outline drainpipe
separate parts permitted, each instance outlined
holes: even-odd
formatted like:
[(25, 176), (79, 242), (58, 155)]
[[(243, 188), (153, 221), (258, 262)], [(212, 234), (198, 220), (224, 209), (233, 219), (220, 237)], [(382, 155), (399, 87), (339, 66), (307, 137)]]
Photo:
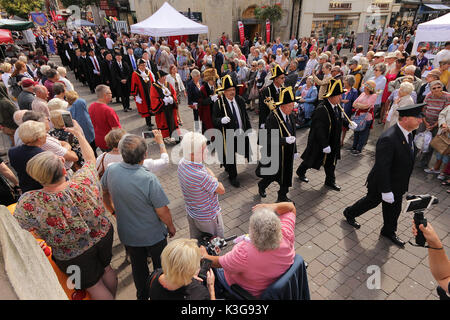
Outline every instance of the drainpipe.
[(291, 39), (293, 27), (294, 11), (296, 0), (292, 0), (291, 18), (291, 23), (289, 36), (289, 40)]
[(298, 20), (296, 33), (296, 37), (298, 40), (299, 36), (300, 23), (302, 7), (303, 0), (298, 0), (299, 4), (298, 15)]

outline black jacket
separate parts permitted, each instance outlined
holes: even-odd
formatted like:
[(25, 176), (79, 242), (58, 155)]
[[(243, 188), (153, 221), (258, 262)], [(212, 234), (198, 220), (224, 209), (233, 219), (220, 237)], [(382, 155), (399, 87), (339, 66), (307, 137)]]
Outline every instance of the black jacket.
[[(226, 153), (225, 149), (227, 142), (226, 130), (229, 129), (235, 130), (239, 128), (236, 125), (237, 121), (234, 117), (229, 104), (228, 101), (222, 93), (218, 100), (214, 103), (212, 111), (212, 119), (214, 127), (224, 133), (223, 137), (224, 141), (223, 162), (221, 161), (223, 164), (226, 160), (226, 156), (232, 156)], [(251, 129), (250, 120), (246, 110), (246, 105), (244, 100), (240, 96), (236, 95), (235, 100), (239, 109), (239, 113), (241, 118), (242, 126), (242, 130), (245, 132)], [(251, 152), (248, 134), (245, 138), (245, 152), (244, 156), (249, 160), (251, 156)], [(227, 124), (222, 124), (221, 119), (227, 116), (232, 120)], [(234, 145), (234, 152), (237, 152), (239, 149), (236, 142)], [(220, 154), (219, 156), (219, 162), (221, 159)], [(234, 138), (235, 142), (238, 139)]]
[[(265, 104), (264, 100), (268, 97), (272, 97), (275, 102), (279, 102), (279, 94), (276, 89), (275, 85), (272, 83), (261, 91), (259, 101), (259, 129), (261, 126), (261, 124), (265, 124), (266, 120), (270, 113), (270, 111), (269, 107)], [(281, 88), (280, 87), (279, 92), (281, 92)]]
[[(131, 60), (128, 54), (124, 55), (123, 54), (123, 58), (122, 61), (126, 62), (130, 68), (131, 72), (134, 71), (133, 69)], [(138, 64), (138, 60), (134, 54), (133, 56), (135, 60), (136, 68), (137, 69)], [(130, 76), (131, 78), (131, 74), (130, 72)]]
[[(290, 128), (286, 123), (282, 114), (278, 107), (275, 111), (271, 112), (266, 121), (265, 128), (267, 131), (267, 141), (263, 144), (262, 155), (264, 158), (266, 155), (272, 160), (268, 163), (259, 162), (257, 167), (256, 174), (259, 177), (273, 176), (275, 180), (279, 182), (280, 186), (291, 187), (292, 185), (293, 166), (294, 160), (294, 154), (297, 153), (297, 148), (296, 143), (288, 144), (285, 139), (290, 135), (295, 137), (296, 130), (295, 125), (295, 118), (293, 114), (289, 115), (290, 123)], [(278, 157), (272, 159), (271, 148), (272, 129), (277, 130), (279, 139), (277, 145), (277, 153), (272, 157)], [(268, 169), (269, 167), (273, 170), (277, 170), (275, 174), (262, 174), (260, 170), (263, 168)], [(278, 160), (278, 165), (273, 162)]]
[(368, 188), (374, 188), (381, 193), (393, 192), (395, 196), (402, 196), (408, 189), (410, 177), (414, 167), (415, 155), (417, 151), (414, 145), (414, 151), (411, 152), (408, 142), (397, 123), (384, 132), (379, 138), (376, 145), (375, 163), (367, 178)]
[[(340, 159), (340, 143), (342, 128), (342, 113), (339, 108), (339, 115), (336, 114), (328, 100), (324, 99), (317, 107), (312, 115), (310, 132), (309, 132), (307, 145), (305, 150), (301, 157), (307, 166), (318, 170), (323, 164), (335, 165), (337, 160)], [(331, 148), (331, 153), (327, 154), (323, 153), (323, 149), (328, 146)]]
[[(129, 94), (130, 90), (131, 82), (130, 84), (131, 79), (132, 71), (131, 67), (125, 62), (122, 59), (122, 69), (120, 69), (118, 64), (117, 61), (114, 61), (113, 66), (113, 75), (112, 82), (118, 96), (123, 96), (127, 94)], [(120, 81), (124, 79), (128, 81), (124, 84)]]

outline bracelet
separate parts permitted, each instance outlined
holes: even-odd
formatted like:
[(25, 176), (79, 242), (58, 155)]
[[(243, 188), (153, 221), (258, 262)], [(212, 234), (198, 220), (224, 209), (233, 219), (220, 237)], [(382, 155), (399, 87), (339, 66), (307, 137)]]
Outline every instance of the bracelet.
[(165, 144), (163, 143), (158, 145), (161, 147), (165, 147)]

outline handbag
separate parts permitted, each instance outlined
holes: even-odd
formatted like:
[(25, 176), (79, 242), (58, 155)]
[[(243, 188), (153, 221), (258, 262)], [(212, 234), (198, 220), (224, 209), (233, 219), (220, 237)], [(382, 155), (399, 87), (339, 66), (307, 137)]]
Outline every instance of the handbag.
[(20, 197), (20, 194), (17, 188), (12, 187), (8, 180), (1, 175), (0, 176), (0, 194), (1, 198), (0, 203), (2, 205), (8, 206), (9, 205), (17, 202)]
[(351, 120), (357, 124), (357, 126), (354, 130), (355, 132), (359, 132), (365, 130), (367, 126), (368, 122), (366, 119), (367, 113), (361, 113), (360, 115), (356, 115), (356, 112), (353, 116), (352, 114)]
[(259, 92), (256, 85), (256, 81), (255, 83), (251, 89), (250, 92), (248, 99), (251, 100), (255, 99), (259, 97)]
[(432, 140), (430, 144), (433, 149), (442, 155), (449, 155), (450, 153), (450, 138), (448, 138), (446, 134), (442, 134), (440, 135), (436, 135)]

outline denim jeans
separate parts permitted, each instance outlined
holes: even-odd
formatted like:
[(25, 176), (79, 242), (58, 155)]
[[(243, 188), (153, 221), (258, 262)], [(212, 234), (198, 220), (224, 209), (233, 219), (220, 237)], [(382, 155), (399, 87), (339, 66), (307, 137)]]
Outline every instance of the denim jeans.
[(363, 148), (366, 144), (367, 143), (370, 132), (370, 128), (373, 121), (373, 120), (369, 121), (368, 121), (365, 129), (361, 131), (356, 131), (354, 132), (354, 136), (353, 149), (357, 150), (357, 151), (361, 152)]

